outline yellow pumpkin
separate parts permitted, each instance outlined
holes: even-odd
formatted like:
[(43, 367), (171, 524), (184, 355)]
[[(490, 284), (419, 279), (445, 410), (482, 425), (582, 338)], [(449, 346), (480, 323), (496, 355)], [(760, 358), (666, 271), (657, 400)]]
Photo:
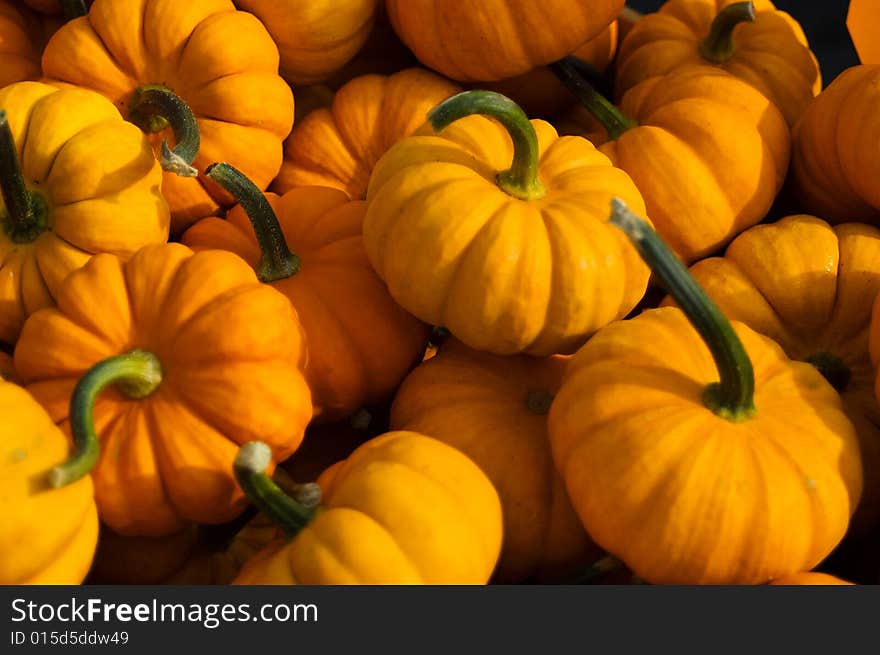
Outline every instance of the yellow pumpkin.
[(425, 323), (444, 327), (470, 347), (499, 354), (526, 352), (536, 355), (572, 352), (601, 326), (628, 313), (644, 295), (649, 273), (625, 237), (607, 223), (607, 204), (616, 193), (643, 210), (642, 198), (632, 180), (583, 138), (559, 138), (552, 126), (541, 120), (529, 121), (521, 109), (509, 100), (493, 92), (471, 91), (454, 96), (434, 109), (423, 132), (399, 141), (375, 166), (368, 188), (364, 240), (371, 262), (397, 302)]

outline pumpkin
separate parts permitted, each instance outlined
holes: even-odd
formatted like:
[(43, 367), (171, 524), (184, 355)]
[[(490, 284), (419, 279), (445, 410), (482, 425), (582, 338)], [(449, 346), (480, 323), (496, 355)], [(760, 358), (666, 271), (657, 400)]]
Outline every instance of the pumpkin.
[(664, 75), (682, 66), (703, 63), (720, 67), (757, 88), (780, 109), (789, 125), (794, 125), (809, 102), (823, 87), (818, 63), (798, 22), (785, 12), (777, 10), (771, 0), (754, 0), (750, 3), (731, 0), (667, 0), (657, 13), (647, 15), (635, 25), (621, 46), (616, 65), (615, 89), (618, 97), (637, 84), (653, 76)]
[(0, 379), (0, 413), (4, 417), (0, 429), (0, 507), (4, 516), (0, 527), (0, 585), (34, 584), (79, 584), (86, 576), (94, 554), (98, 533), (98, 522), (91, 479), (87, 476), (62, 489), (54, 489), (49, 484), (47, 475), (50, 469), (64, 461), (68, 454), (69, 446), (65, 436), (55, 425), (47, 413), (25, 389)]
[(571, 65), (564, 61), (554, 65), (555, 70), (578, 95), (586, 110), (602, 124), (604, 135), (590, 135), (614, 164), (627, 172), (642, 193), (648, 213), (658, 232), (687, 264), (713, 253), (742, 231), (761, 221), (770, 209), (784, 181), (788, 168), (791, 141), (788, 127), (780, 111), (756, 89), (723, 70), (706, 66), (683, 67), (664, 77), (653, 77), (628, 90), (618, 108), (607, 101), (583, 80)]
[[(150, 134), (157, 152), (166, 137), (189, 144), (179, 133), (169, 134), (168, 121), (155, 116), (152, 105), (172, 93), (193, 111), (200, 136), (195, 148), (187, 148), (187, 162), (200, 171), (213, 161), (230, 161), (264, 189), (278, 173), (282, 159), (282, 142), (291, 130), (294, 112), (293, 96), (289, 86), (278, 74), (279, 52), (263, 24), (252, 14), (235, 10), (231, 0), (145, 0), (141, 2), (119, 2), (115, 0), (95, 0), (87, 16), (69, 22), (50, 39), (41, 61), (46, 77), (99, 91), (113, 101), (125, 117), (135, 121)], [(203, 177), (183, 177), (170, 170), (164, 176), (163, 191), (171, 206), (173, 233), (177, 233), (191, 222), (233, 204), (231, 197)]]
[(236, 253), (256, 269), (259, 279), (270, 283), (288, 298), (295, 308), (305, 333), (309, 355), (305, 375), (311, 389), (315, 415), (323, 420), (334, 420), (352, 413), (365, 405), (387, 399), (409, 370), (419, 361), (428, 338), (429, 328), (398, 306), (373, 270), (364, 250), (361, 232), (366, 207), (363, 201), (351, 202), (343, 191), (322, 187), (297, 188), (283, 196), (265, 196), (239, 172), (223, 163), (209, 168), (205, 174), (229, 190), (242, 203), (228, 213), (226, 220), (210, 217), (195, 224), (183, 236), (183, 241), (195, 250), (219, 248)]
[(389, 76), (367, 75), (351, 80), (337, 91), (330, 106), (314, 111), (295, 127), (285, 143), (285, 157), (279, 174), (272, 186), (273, 191), (283, 193), (299, 186), (319, 185), (342, 189), (353, 199), (365, 198), (371, 172), (382, 155), (399, 140), (411, 134), (424, 124), (428, 110), (460, 90), (457, 86), (430, 72), (413, 68)]
[(14, 3), (6, 1), (0, 1), (0, 56), (4, 62), (0, 69), (0, 88), (21, 81), (35, 79), (41, 76), (40, 63), (40, 54), (34, 42), (34, 34), (28, 19)]
[(261, 20), (278, 46), (280, 53), (280, 73), (291, 85), (312, 84), (327, 78), (350, 60), (364, 44), (371, 31), (379, 0), (235, 0), (238, 7), (255, 15)]
[(880, 65), (862, 65), (847, 69), (810, 103), (792, 132), (793, 142), (791, 178), (794, 193), (801, 207), (808, 212), (820, 216), (833, 223), (850, 221), (880, 223), (880, 189), (875, 182), (880, 171), (880, 159), (872, 148), (873, 136), (880, 128), (880, 122), (876, 118), (880, 104)]
[(842, 539), (862, 491), (862, 467), (856, 431), (844, 412), (838, 393), (811, 364), (789, 360), (779, 345), (740, 322), (729, 322), (658, 235), (620, 202), (614, 202), (612, 221), (631, 237), (650, 266), (681, 307), (651, 308), (632, 320), (616, 322), (599, 332), (572, 358), (549, 415), (549, 431), (554, 461), (564, 479), (572, 502), (591, 538), (643, 579), (654, 584), (760, 584), (817, 566)]
[(854, 585), (854, 583), (844, 580), (836, 576), (830, 574), (818, 572), (799, 572), (772, 581), (770, 585), (812, 585), (835, 586)]
[(234, 254), (220, 251), (195, 253), (179, 243), (141, 248), (127, 263), (110, 254), (98, 255), (67, 277), (58, 295), (58, 307), (39, 311), (28, 318), (15, 351), (16, 371), (54, 420), (72, 432), (78, 452), (52, 474), (55, 484), (63, 485), (94, 468), (95, 493), (101, 520), (111, 529), (125, 536), (161, 536), (180, 531), (190, 522), (213, 524), (230, 521), (244, 510), (246, 503), (231, 474), (237, 446), (259, 435), (271, 445), (274, 459), (283, 460), (295, 450), (311, 417), (310, 394), (302, 374), (305, 352), (301, 328), (290, 304), (282, 294), (258, 281), (250, 265)]
[(479, 466), (493, 484), (499, 495), (503, 513), (504, 534), (501, 554), (493, 579), (497, 583), (515, 583), (531, 580), (541, 583), (558, 582), (585, 569), (602, 555), (586, 534), (567, 497), (563, 482), (553, 466), (547, 434), (546, 416), (553, 398), (559, 387), (568, 357), (535, 358), (524, 355), (505, 357), (473, 351), (454, 339), (447, 339), (437, 355), (415, 369), (402, 384), (391, 408), (390, 427), (395, 430), (408, 430), (434, 437), (460, 450)]
[(561, 0), (545, 0), (538, 4), (531, 0), (485, 0), (463, 6), (459, 0), (386, 0), (386, 7), (392, 24), (399, 37), (415, 54), (423, 64), (452, 79), (463, 81), (492, 81), (520, 75), (538, 66), (548, 64), (572, 52), (606, 28), (615, 18), (624, 5), (624, 0), (592, 0), (588, 4)]
[(325, 585), (354, 584), (485, 584), (489, 579), (500, 552), (502, 533), (501, 507), (496, 491), (477, 465), (456, 449), (437, 440), (416, 433), (401, 431), (386, 433), (363, 444), (345, 460), (327, 469), (318, 480), (322, 502), (316, 509), (285, 495), (263, 472), (270, 461), (268, 448), (259, 442), (243, 445), (235, 464), (238, 481), (261, 510), (276, 518), (292, 538), (276, 540), (249, 560), (233, 583), (242, 585), (285, 584)]
[[(521, 75), (489, 83), (481, 82), (468, 83), (468, 87), (494, 91), (513, 99), (529, 116), (550, 119), (560, 114), (571, 107), (575, 100), (571, 93), (560, 82), (549, 68), (542, 66)], [(615, 19), (606, 29), (573, 52), (573, 56), (586, 64), (595, 75), (602, 75), (615, 57), (618, 40), (618, 23)]]
[(169, 208), (160, 191), (162, 175), (146, 138), (132, 125), (124, 121), (114, 106), (102, 95), (83, 89), (62, 89), (36, 82), (20, 82), (0, 89), (0, 281), (0, 342), (14, 343), (27, 316), (38, 309), (53, 305), (61, 282), (69, 272), (83, 265), (94, 253), (109, 252), (126, 258), (146, 244), (165, 242), (169, 234)]
[(873, 31), (878, 18), (878, 5), (872, 0), (850, 0), (846, 19), (846, 23), (852, 42), (855, 47), (859, 57), (859, 61), (864, 64), (880, 64), (880, 51)]
[(603, 325), (628, 313), (645, 293), (649, 272), (622, 234), (607, 224), (606, 204), (615, 193), (643, 209), (640, 193), (627, 174), (615, 167), (584, 138), (559, 138), (551, 125), (541, 120), (529, 121), (520, 108), (505, 97), (490, 92), (470, 91), (450, 98), (433, 109), (423, 133), (399, 141), (376, 163), (368, 189), (364, 236), (368, 257), (396, 301), (427, 324), (442, 326), (471, 348), (501, 354), (526, 353), (540, 355), (571, 352)]
[[(874, 372), (869, 353), (868, 336), (872, 305), (880, 290), (880, 230), (870, 226), (852, 223), (832, 227), (819, 218), (795, 214), (772, 224), (755, 226), (738, 236), (728, 247), (724, 256), (705, 259), (691, 266), (691, 273), (725, 315), (771, 338), (782, 347), (788, 357), (813, 364), (842, 396), (844, 411), (856, 427), (863, 463), (863, 494), (852, 524), (862, 530), (874, 527), (880, 517), (880, 409), (874, 397)], [(668, 297), (663, 304), (674, 304)]]

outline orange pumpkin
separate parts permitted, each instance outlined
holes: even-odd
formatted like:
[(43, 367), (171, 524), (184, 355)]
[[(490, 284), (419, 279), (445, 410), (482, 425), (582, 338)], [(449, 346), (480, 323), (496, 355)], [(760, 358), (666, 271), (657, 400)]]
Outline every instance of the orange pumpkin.
[[(263, 24), (252, 14), (236, 10), (231, 0), (145, 0), (141, 2), (120, 2), (116, 0), (95, 0), (87, 16), (70, 21), (53, 36), (43, 53), (43, 73), (49, 78), (98, 91), (112, 100), (126, 118), (131, 118), (150, 134), (158, 154), (162, 141), (180, 136), (169, 134), (168, 122), (151, 114), (152, 97), (170, 91), (185, 102), (195, 115), (200, 137), (193, 165), (200, 171), (213, 161), (230, 161), (264, 189), (278, 173), (282, 159), (282, 142), (291, 130), (295, 110), (290, 86), (278, 75), (279, 51)], [(166, 171), (162, 188), (172, 210), (172, 230), (176, 233), (195, 220), (234, 203), (225, 192), (202, 177), (184, 177)]]
[(647, 225), (618, 202), (614, 205), (612, 221), (626, 232), (683, 310), (671, 306), (648, 310), (632, 320), (615, 322), (595, 335), (572, 359), (548, 417), (553, 459), (564, 480), (573, 504), (590, 536), (645, 581), (657, 584), (757, 584), (816, 567), (843, 538), (862, 489), (862, 467), (856, 431), (844, 412), (839, 395), (812, 365), (789, 360), (779, 345), (741, 323), (728, 321), (672, 252)]
[(488, 581), (498, 557), (502, 540), (501, 509), (497, 493), (480, 469), (461, 452), (437, 440), (413, 432), (389, 432), (362, 444), (350, 457), (326, 470), (318, 480), (321, 500), (317, 508), (287, 496), (263, 472), (269, 461), (267, 448), (258, 442), (243, 446), (235, 463), (238, 481), (261, 510), (279, 521), (291, 538), (276, 540), (249, 560), (232, 584), (483, 584)]
[(801, 27), (787, 12), (777, 10), (770, 0), (743, 2), (736, 0), (667, 0), (657, 13), (647, 15), (635, 25), (621, 46), (616, 65), (615, 85), (617, 97), (645, 79), (666, 74), (682, 66), (702, 63), (718, 66), (752, 85), (764, 94), (781, 110), (789, 125), (794, 125), (809, 102), (822, 88), (821, 72)]
[(880, 185), (876, 184), (880, 170), (880, 158), (873, 147), (874, 135), (880, 133), (880, 113), (880, 65), (862, 65), (847, 69), (810, 103), (793, 131), (792, 172), (792, 186), (802, 209), (833, 222), (858, 221), (880, 223)]
[(352, 413), (365, 405), (386, 400), (423, 353), (429, 329), (397, 305), (373, 270), (365, 252), (361, 232), (366, 207), (363, 201), (351, 202), (343, 191), (324, 187), (302, 187), (281, 196), (264, 195), (239, 172), (223, 163), (210, 167), (206, 173), (243, 202), (228, 213), (226, 220), (210, 217), (196, 223), (183, 236), (183, 242), (197, 250), (221, 248), (238, 254), (256, 269), (259, 279), (269, 282), (290, 300), (300, 318), (308, 345), (309, 356), (305, 375), (310, 387), (316, 416), (324, 420), (334, 420)]
[(275, 192), (283, 193), (295, 187), (317, 185), (342, 189), (353, 199), (365, 199), (370, 175), (376, 163), (386, 151), (398, 141), (414, 132), (424, 124), (428, 110), (460, 90), (457, 86), (431, 72), (413, 68), (389, 76), (367, 75), (350, 80), (336, 92), (330, 107), (316, 110), (295, 127), (285, 144), (285, 158), (278, 176), (271, 187)]
[(535, 358), (523, 355), (504, 357), (473, 351), (454, 339), (447, 339), (437, 355), (415, 369), (404, 381), (391, 407), (390, 429), (413, 431), (436, 438), (460, 450), (480, 467), (498, 491), (504, 515), (504, 535), (501, 555), (493, 579), (497, 583), (514, 583), (532, 580), (539, 582), (558, 582), (585, 569), (601, 555), (601, 551), (590, 541), (568, 499), (562, 480), (553, 466), (547, 434), (546, 416), (554, 395), (558, 390), (568, 357)]
[(648, 214), (659, 232), (685, 262), (690, 263), (717, 250), (742, 231), (765, 218), (784, 182), (788, 168), (791, 142), (788, 126), (779, 110), (755, 88), (722, 70), (706, 66), (684, 67), (664, 77), (652, 77), (626, 92), (618, 109), (584, 82), (572, 66), (562, 61), (553, 67), (578, 95), (586, 108), (600, 123), (604, 133), (596, 134), (588, 120), (576, 134), (589, 134), (612, 162), (630, 175), (643, 195)]
[(484, 0), (464, 5), (458, 0), (385, 0), (388, 13), (396, 32), (423, 64), (455, 80), (492, 81), (516, 76), (565, 56), (601, 32), (614, 20), (624, 4), (624, 0), (592, 0), (588, 3), (571, 2), (567, 0), (545, 0), (539, 4), (531, 0)]
[(853, 43), (858, 53), (861, 64), (880, 64), (880, 50), (875, 36), (874, 29), (880, 16), (878, 12), (878, 6), (874, 0), (850, 0), (846, 21), (847, 27)]
[(789, 575), (772, 581), (770, 585), (811, 585), (834, 586), (854, 585), (854, 583), (850, 582), (829, 574), (818, 572), (802, 572)]
[[(852, 525), (861, 531), (875, 527), (880, 517), (880, 408), (874, 396), (875, 373), (869, 354), (868, 334), (873, 302), (880, 292), (880, 230), (870, 226), (852, 223), (832, 227), (819, 218), (798, 215), (786, 217), (773, 224), (755, 226), (738, 236), (728, 247), (724, 257), (707, 258), (693, 265), (689, 271), (726, 315), (771, 338), (782, 347), (788, 357), (813, 364), (842, 396), (844, 410), (857, 429), (863, 466), (863, 494)], [(668, 297), (663, 304), (674, 304)]]
[(349, 61), (363, 45), (371, 31), (379, 0), (235, 0), (238, 7), (255, 15), (262, 21), (278, 46), (280, 53), (280, 73), (287, 81), (294, 85), (314, 83), (325, 79)]
[(369, 258), (397, 302), (426, 323), (444, 327), (470, 347), (500, 354), (526, 352), (536, 355), (572, 352), (602, 325), (627, 314), (644, 295), (649, 273), (625, 238), (607, 223), (606, 204), (616, 192), (641, 207), (641, 196), (629, 176), (614, 166), (585, 139), (558, 136), (552, 126), (542, 120), (529, 121), (521, 109), (508, 99), (491, 92), (471, 91), (452, 97), (433, 110), (423, 132), (400, 141), (385, 154), (372, 171), (363, 236)]
[(53, 474), (56, 484), (64, 484), (94, 467), (95, 494), (101, 518), (107, 526), (123, 535), (160, 536), (180, 531), (188, 522), (223, 523), (238, 516), (247, 504), (233, 478), (231, 465), (239, 444), (259, 436), (271, 444), (274, 459), (283, 460), (297, 448), (312, 413), (309, 391), (301, 371), (306, 353), (301, 328), (290, 304), (281, 293), (259, 282), (250, 266), (234, 254), (220, 251), (196, 253), (177, 243), (144, 247), (126, 263), (111, 254), (99, 255), (67, 277), (58, 295), (58, 308), (38, 311), (27, 320), (15, 352), (15, 368), (32, 393), (74, 437), (78, 447), (76, 455)]
[(16, 82), (36, 79), (41, 75), (40, 62), (40, 54), (34, 42), (34, 37), (32, 29), (27, 18), (13, 3), (4, 0), (0, 2), (0, 53), (3, 63), (0, 67), (0, 88)]

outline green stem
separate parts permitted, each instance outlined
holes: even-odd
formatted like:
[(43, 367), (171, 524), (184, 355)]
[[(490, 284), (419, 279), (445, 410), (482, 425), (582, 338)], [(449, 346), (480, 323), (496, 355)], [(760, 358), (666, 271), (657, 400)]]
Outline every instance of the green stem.
[(311, 521), (314, 515), (319, 497), (309, 493), (302, 497), (298, 494), (297, 499), (289, 496), (265, 473), (272, 461), (272, 454), (270, 449), (264, 442), (254, 441), (241, 446), (233, 464), (234, 473), (239, 485), (254, 505), (279, 525), (290, 536), (294, 536)]
[(56, 488), (73, 482), (87, 475), (98, 461), (100, 448), (93, 418), (94, 406), (97, 397), (108, 385), (115, 384), (120, 392), (132, 399), (145, 398), (155, 391), (162, 382), (162, 368), (158, 358), (150, 352), (137, 349), (128, 353), (108, 358), (91, 367), (79, 380), (72, 395), (70, 405), (70, 424), (76, 451), (72, 457), (49, 472), (49, 483)]
[(256, 268), (258, 278), (265, 283), (291, 277), (300, 270), (300, 258), (290, 251), (276, 215), (267, 199), (257, 186), (242, 173), (227, 163), (216, 163), (209, 166), (205, 172), (206, 176), (216, 182), (232, 195), (243, 207), (253, 227), (261, 252), (261, 258)]
[(557, 77), (605, 129), (610, 140), (616, 140), (626, 131), (639, 125), (637, 121), (627, 116), (592, 86), (580, 72), (573, 57), (567, 57), (550, 65), (551, 70)]
[(66, 21), (70, 21), (88, 14), (89, 9), (85, 0), (59, 0), (63, 15)]
[(499, 93), (477, 90), (459, 93), (436, 106), (428, 115), (428, 119), (435, 131), (439, 132), (455, 121), (470, 115), (479, 114), (493, 118), (501, 123), (507, 130), (513, 142), (514, 152), (511, 168), (498, 174), (497, 181), (499, 187), (509, 194), (520, 199), (530, 200), (543, 197), (546, 192), (538, 177), (540, 157), (537, 135), (525, 112), (513, 101)]
[(169, 148), (167, 140), (163, 139), (160, 161), (163, 169), (184, 177), (197, 177), (198, 171), (192, 164), (200, 148), (200, 134), (197, 121), (190, 107), (178, 96), (164, 85), (144, 85), (135, 90), (129, 110), (131, 120), (143, 130), (149, 133), (156, 133), (170, 125), (174, 134), (176, 145), (174, 149)]
[(616, 570), (622, 568), (623, 563), (612, 555), (606, 555), (592, 564), (591, 566), (581, 572), (576, 576), (566, 581), (566, 584), (589, 584), (606, 574)]
[(16, 147), (6, 112), (0, 109), (0, 189), (5, 209), (0, 215), (0, 222), (4, 231), (14, 243), (30, 243), (46, 230), (48, 222), (48, 210), (45, 202), (41, 196), (28, 190), (24, 180)]
[(756, 18), (755, 8), (752, 1), (734, 3), (727, 6), (718, 13), (712, 23), (708, 36), (699, 43), (699, 51), (703, 58), (714, 64), (722, 64), (726, 62), (733, 56), (735, 49), (733, 39), (733, 35), (735, 27), (744, 22), (754, 22)]
[(696, 281), (687, 269), (648, 223), (636, 215), (619, 198), (612, 200), (611, 222), (625, 232), (644, 260), (666, 287), (709, 348), (719, 372), (720, 382), (709, 384), (703, 395), (703, 402), (716, 414), (730, 421), (743, 421), (754, 414), (754, 375), (750, 359), (729, 321)]

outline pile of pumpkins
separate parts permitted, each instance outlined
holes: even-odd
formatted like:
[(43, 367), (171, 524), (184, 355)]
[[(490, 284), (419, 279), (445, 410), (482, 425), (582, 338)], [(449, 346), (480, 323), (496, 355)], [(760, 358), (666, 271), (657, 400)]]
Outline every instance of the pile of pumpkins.
[(877, 566), (834, 568), (847, 544), (876, 544), (880, 520), (880, 407), (874, 390), (880, 350), (880, 65), (859, 64), (825, 85), (800, 24), (766, 0), (669, 0), (655, 14), (639, 15), (619, 0), (131, 0), (0, 0), (0, 584), (589, 584), (874, 584)]

